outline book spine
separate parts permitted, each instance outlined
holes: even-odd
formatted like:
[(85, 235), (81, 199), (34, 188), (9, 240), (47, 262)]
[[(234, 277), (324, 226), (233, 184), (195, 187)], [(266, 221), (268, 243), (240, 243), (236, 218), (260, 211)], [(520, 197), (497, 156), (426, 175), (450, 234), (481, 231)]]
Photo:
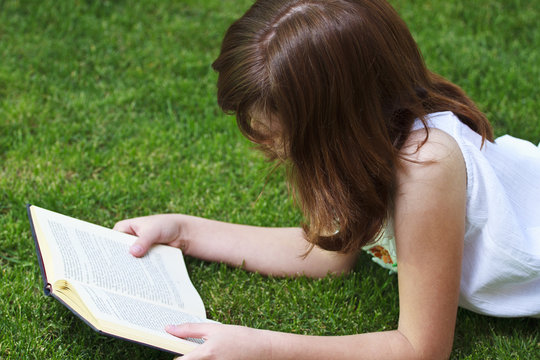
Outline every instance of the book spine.
[(47, 280), (46, 274), (40, 249), (32, 217), (31, 210), (31, 203), (26, 205), (27, 210), (27, 214), (29, 218), (31, 231), (34, 241), (40, 270), (44, 284), (44, 292), (48, 297), (51, 293), (51, 284)]

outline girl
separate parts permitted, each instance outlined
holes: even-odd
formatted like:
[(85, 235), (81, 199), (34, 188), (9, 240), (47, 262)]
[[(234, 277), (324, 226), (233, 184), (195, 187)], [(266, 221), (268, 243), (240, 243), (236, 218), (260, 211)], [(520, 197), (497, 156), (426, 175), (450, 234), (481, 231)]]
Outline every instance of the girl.
[(184, 359), (340, 359), (447, 358), (451, 350), (458, 305), (483, 314), (499, 316), (540, 316), (540, 149), (530, 143), (506, 136), (495, 141), (488, 120), (460, 88), (426, 69), (420, 53), (406, 25), (385, 0), (259, 0), (228, 29), (214, 67), (218, 74), (218, 103), (224, 111), (235, 114), (241, 131), (270, 157), (286, 167), (292, 187), (307, 221), (302, 228), (264, 228), (224, 223), (185, 215), (160, 215), (120, 221), (114, 229), (139, 236), (130, 251), (140, 257), (156, 242), (179, 247), (188, 255), (207, 260), (224, 262), (266, 274), (287, 276), (304, 275), (315, 277), (350, 271), (361, 248), (383, 255), (383, 262), (398, 272), (400, 308), (399, 324), (397, 330), (339, 337), (302, 336), (219, 324), (188, 324), (166, 328), (173, 336), (206, 338), (206, 342)]

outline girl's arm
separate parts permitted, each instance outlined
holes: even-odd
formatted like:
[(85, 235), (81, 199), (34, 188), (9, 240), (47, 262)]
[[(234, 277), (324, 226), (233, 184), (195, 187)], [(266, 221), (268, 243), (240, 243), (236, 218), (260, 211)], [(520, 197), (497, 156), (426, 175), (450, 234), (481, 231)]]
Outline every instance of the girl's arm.
[[(448, 357), (452, 349), (460, 286), (461, 268), (465, 230), (467, 178), (465, 163), (459, 146), (451, 136), (437, 129), (430, 129), (428, 142), (409, 159), (419, 163), (403, 161), (404, 169), (398, 173), (398, 193), (396, 198), (395, 229), (398, 260), (400, 311), (398, 331), (406, 337), (417, 354)], [(404, 151), (415, 149), (425, 139), (425, 131), (420, 130), (412, 134)]]
[[(431, 129), (428, 143), (409, 158), (419, 163), (404, 161), (398, 175), (398, 192), (396, 198), (394, 220), (398, 257), (400, 316), (397, 330), (392, 331), (336, 337), (305, 336), (252, 329), (228, 325), (208, 324), (190, 324), (169, 328), (168, 332), (181, 337), (202, 337), (208, 340), (205, 344), (182, 359), (188, 360), (201, 359), (423, 359), (446, 359), (451, 352), (458, 302), (461, 262), (464, 235), (466, 194), (466, 172), (464, 162), (459, 148), (452, 138), (443, 132)], [(414, 151), (425, 136), (420, 132), (412, 135), (404, 151)]]
[(339, 254), (315, 248), (304, 257), (309, 247), (301, 228), (270, 228), (233, 224), (186, 215), (178, 214), (165, 214), (125, 220), (117, 223), (113, 229), (135, 235), (139, 237), (130, 250), (134, 256), (143, 256), (154, 243), (162, 243), (181, 248), (185, 254), (209, 261), (222, 262), (235, 266), (241, 266), (246, 269), (268, 275), (283, 276), (305, 275), (312, 277), (322, 277), (330, 273), (340, 273), (349, 271), (352, 267), (356, 258), (355, 254)]

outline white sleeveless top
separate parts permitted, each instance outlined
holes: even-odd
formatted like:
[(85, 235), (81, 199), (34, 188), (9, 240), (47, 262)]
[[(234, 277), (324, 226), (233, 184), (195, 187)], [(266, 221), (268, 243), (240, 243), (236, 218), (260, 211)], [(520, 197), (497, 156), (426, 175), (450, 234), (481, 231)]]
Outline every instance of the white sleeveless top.
[[(514, 317), (525, 316), (540, 317), (540, 148), (529, 142), (506, 135), (499, 138), (493, 143), (486, 141), (481, 148), (481, 137), (462, 122), (451, 111), (430, 114), (426, 119), (429, 127), (440, 129), (454, 138), (462, 151), (467, 171), (467, 192), (466, 225), (459, 303), (461, 307), (483, 314), (504, 317)], [(397, 270), (397, 258), (391, 221), (385, 232), (375, 243), (363, 248), (373, 255), (375, 261), (393, 271)], [(418, 119), (414, 125), (413, 130), (424, 128)]]

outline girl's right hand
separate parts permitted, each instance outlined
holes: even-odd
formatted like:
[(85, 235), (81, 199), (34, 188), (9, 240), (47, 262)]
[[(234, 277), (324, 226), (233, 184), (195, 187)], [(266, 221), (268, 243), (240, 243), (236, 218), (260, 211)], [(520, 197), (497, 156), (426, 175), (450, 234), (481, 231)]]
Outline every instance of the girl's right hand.
[(114, 225), (113, 230), (118, 231), (137, 236), (139, 238), (130, 246), (130, 253), (136, 257), (140, 257), (144, 256), (153, 244), (164, 244), (182, 249), (188, 246), (186, 241), (181, 238), (182, 228), (177, 215), (169, 214), (162, 214), (135, 218), (123, 220), (118, 222)]

